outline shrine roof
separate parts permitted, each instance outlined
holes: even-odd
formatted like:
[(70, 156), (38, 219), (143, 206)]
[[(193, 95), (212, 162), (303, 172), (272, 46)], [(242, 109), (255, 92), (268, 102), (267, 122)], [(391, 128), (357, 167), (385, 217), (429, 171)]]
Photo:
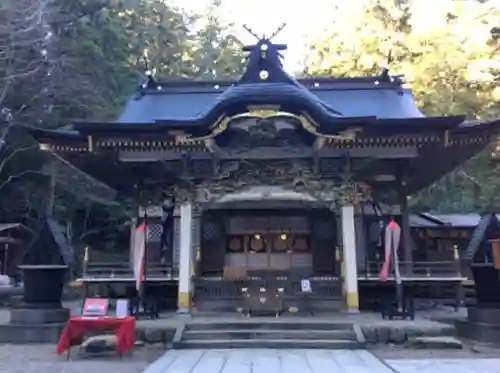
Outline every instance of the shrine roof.
[[(273, 44), (270, 40), (263, 38), (255, 45), (244, 47), (244, 51), (248, 52), (246, 69), (240, 78), (235, 82), (157, 81), (149, 72), (147, 80), (128, 101), (116, 124), (162, 124), (164, 129), (169, 125), (174, 129), (185, 129), (193, 135), (203, 135), (203, 128), (207, 129), (223, 117), (230, 117), (250, 111), (249, 107), (278, 107), (280, 112), (285, 112), (295, 115), (306, 115), (328, 133), (346, 130), (346, 123), (356, 125), (372, 123), (377, 120), (394, 119), (423, 118), (422, 113), (417, 108), (410, 90), (404, 88), (401, 78), (391, 76), (387, 71), (383, 71), (380, 76), (348, 78), (316, 78), (296, 79), (288, 74), (283, 68), (280, 51), (285, 50), (285, 45)], [(84, 130), (85, 124), (81, 123), (75, 127), (80, 130)]]
[(410, 223), (412, 227), (419, 228), (475, 228), (479, 223), (481, 219), (481, 215), (476, 213), (460, 214), (441, 214), (421, 213), (419, 214), (412, 214), (410, 217)]
[(484, 242), (490, 239), (496, 238), (500, 227), (500, 221), (497, 214), (493, 213), (489, 213), (481, 217), (481, 218), (473, 233), (468, 246), (465, 251), (461, 259), (469, 263), (475, 260), (477, 252), (485, 252), (491, 250), (491, 245), (483, 245)]
[[(71, 128), (59, 131), (31, 130), (36, 138), (77, 140), (95, 134), (112, 133), (122, 135), (134, 134), (145, 135), (170, 134), (176, 131), (184, 133), (193, 139), (209, 136), (226, 118), (229, 122), (234, 118), (271, 108), (274, 118), (284, 113), (306, 122), (302, 128), (313, 126), (314, 135), (335, 135), (351, 129), (362, 132), (365, 136), (382, 135), (432, 133), (448, 130), (473, 133), (491, 126), (487, 123), (466, 123), (463, 116), (425, 117), (416, 106), (411, 90), (404, 88), (401, 77), (390, 75), (388, 70), (383, 70), (379, 76), (344, 78), (312, 78), (296, 79), (288, 74), (283, 68), (280, 51), (285, 50), (287, 46), (273, 43), (264, 37), (255, 44), (242, 49), (248, 53), (245, 71), (237, 81), (157, 81), (150, 71), (147, 75), (147, 80), (127, 102), (123, 111), (115, 122), (75, 122)], [(497, 120), (495, 128), (500, 126)]]
[(129, 99), (122, 113), (117, 121), (123, 123), (149, 123), (159, 119), (174, 119), (183, 120), (202, 116), (228, 96), (234, 98), (239, 95), (253, 93), (289, 97), (295, 94), (301, 99), (305, 99), (299, 95), (307, 95), (319, 105), (324, 105), (334, 110), (333, 115), (348, 117), (407, 118), (423, 117), (422, 113), (417, 108), (410, 90), (391, 83), (381, 83), (378, 77), (365, 78), (337, 79), (333, 78), (321, 79), (299, 79), (298, 82), (303, 88), (276, 83), (267, 83), (263, 91), (261, 83), (251, 84), (243, 86), (232, 86), (226, 82), (157, 82), (162, 89), (160, 92), (153, 88), (141, 90)]

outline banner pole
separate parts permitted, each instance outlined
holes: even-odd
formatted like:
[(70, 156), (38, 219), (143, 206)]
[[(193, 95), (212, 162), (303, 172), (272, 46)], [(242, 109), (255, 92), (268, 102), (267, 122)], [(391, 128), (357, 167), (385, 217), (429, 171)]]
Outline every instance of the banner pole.
[(145, 206), (144, 211), (144, 235), (143, 240), (144, 238), (144, 255), (142, 265), (143, 266), (142, 270), (143, 276), (141, 280), (141, 292), (143, 297), (145, 294), (145, 287), (147, 279), (147, 271), (148, 249), (148, 217), (147, 206)]

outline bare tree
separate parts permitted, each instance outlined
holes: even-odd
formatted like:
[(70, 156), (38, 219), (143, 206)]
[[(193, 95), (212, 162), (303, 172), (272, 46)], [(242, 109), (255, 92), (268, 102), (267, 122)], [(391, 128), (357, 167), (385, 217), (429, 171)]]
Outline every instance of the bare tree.
[[(49, 52), (52, 34), (48, 23), (50, 9), (49, 0), (1, 0), (0, 5), (0, 113), (3, 120), (3, 124), (0, 133), (0, 151), (5, 144), (5, 140), (12, 125), (17, 122), (17, 114), (31, 107), (31, 103), (47, 91), (42, 87), (50, 76), (53, 63)], [(33, 83), (36, 83), (37, 89), (32, 89)], [(23, 92), (31, 92), (29, 96)], [(25, 97), (30, 97), (29, 101)]]
[(33, 151), (35, 146), (26, 144), (24, 140), (19, 138), (11, 139), (12, 129), (19, 124), (30, 124), (36, 121), (37, 114), (46, 109), (45, 105), (48, 101), (44, 98), (49, 94), (50, 80), (58, 59), (51, 52), (51, 48), (54, 41), (49, 22), (52, 10), (51, 5), (51, 0), (1, 0), (0, 5), (0, 192), (4, 192), (5, 187), (11, 183), (27, 175), (40, 173), (38, 167), (26, 168), (24, 163), (15, 162), (26, 152)]

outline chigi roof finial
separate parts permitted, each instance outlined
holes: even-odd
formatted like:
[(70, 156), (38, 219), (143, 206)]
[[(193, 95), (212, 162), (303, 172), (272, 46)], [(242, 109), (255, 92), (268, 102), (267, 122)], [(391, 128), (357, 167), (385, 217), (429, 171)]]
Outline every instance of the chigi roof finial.
[(284, 21), (271, 35), (269, 38), (266, 39), (271, 40), (276, 36), (286, 27), (286, 23)]
[(248, 63), (246, 71), (241, 78), (239, 83), (244, 83), (274, 81), (287, 81), (290, 79), (283, 70), (282, 60), (283, 56), (280, 52), (287, 49), (287, 44), (273, 44), (272, 39), (287, 25), (284, 23), (279, 27), (268, 37), (265, 35), (260, 36), (246, 25), (242, 27), (257, 39), (257, 43), (252, 45), (247, 45), (242, 48), (243, 51), (249, 53), (248, 58)]
[(248, 25), (244, 24), (243, 27), (247, 32), (253, 36), (258, 40), (260, 40), (265, 37), (262, 37), (258, 36)]

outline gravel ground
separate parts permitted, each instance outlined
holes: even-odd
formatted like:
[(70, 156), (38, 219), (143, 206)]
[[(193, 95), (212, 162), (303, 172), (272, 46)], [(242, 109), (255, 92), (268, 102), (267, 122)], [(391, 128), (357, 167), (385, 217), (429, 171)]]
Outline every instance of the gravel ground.
[(402, 346), (393, 345), (375, 346), (370, 348), (369, 350), (381, 359), (442, 359), (465, 358), (473, 358), (477, 359), (484, 358), (500, 358), (500, 349), (490, 346), (464, 342), (463, 349), (458, 350), (434, 349), (424, 349), (420, 350), (416, 349), (409, 349)]
[(114, 373), (141, 373), (152, 362), (164, 354), (165, 350), (162, 345), (143, 347), (137, 348), (132, 355), (123, 357), (122, 359), (113, 354), (109, 354), (99, 357), (86, 357), (77, 355), (76, 347), (72, 353), (71, 360), (67, 361), (65, 355), (59, 357), (55, 353), (55, 346), (51, 345), (0, 345), (0, 373), (93, 373), (97, 372)]

